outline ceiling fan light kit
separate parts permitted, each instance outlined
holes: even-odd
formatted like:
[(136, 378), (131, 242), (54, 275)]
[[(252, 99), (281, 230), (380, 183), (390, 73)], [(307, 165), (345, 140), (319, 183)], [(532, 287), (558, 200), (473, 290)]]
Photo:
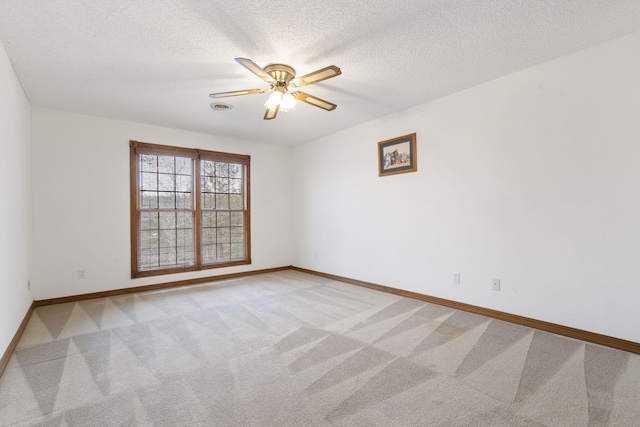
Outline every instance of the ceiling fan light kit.
[(342, 74), (340, 68), (332, 65), (300, 77), (296, 78), (294, 69), (287, 65), (281, 64), (272, 64), (262, 68), (248, 58), (235, 58), (237, 62), (270, 85), (270, 89), (254, 89), (213, 93), (208, 96), (212, 98), (217, 98), (273, 92), (265, 104), (267, 110), (263, 119), (268, 120), (274, 119), (279, 111), (286, 112), (295, 106), (298, 100), (328, 111), (334, 110), (337, 105), (297, 90), (300, 87), (313, 84)]
[(283, 94), (282, 99), (280, 103), (280, 111), (287, 112), (296, 105), (297, 101), (293, 95), (289, 92), (287, 92)]
[(281, 101), (283, 97), (282, 93), (278, 91), (274, 91), (270, 96), (265, 104), (265, 106), (269, 109), (273, 109), (280, 105)]

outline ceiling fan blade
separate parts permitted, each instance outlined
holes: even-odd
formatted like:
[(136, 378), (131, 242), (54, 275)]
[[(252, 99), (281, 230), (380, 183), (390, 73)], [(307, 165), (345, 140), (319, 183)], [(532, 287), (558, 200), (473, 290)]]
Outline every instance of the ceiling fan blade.
[(276, 82), (276, 80), (262, 68), (255, 63), (251, 60), (246, 58), (235, 58), (236, 63), (237, 62), (266, 82), (272, 84)]
[(212, 98), (217, 98), (237, 96), (244, 95), (264, 93), (266, 91), (263, 89), (252, 89), (248, 90), (244, 90), (224, 92), (214, 93), (208, 95)]
[(264, 116), (264, 120), (270, 120), (275, 118), (279, 110), (279, 105), (272, 109), (267, 108), (267, 109)]
[(331, 111), (338, 107), (337, 105), (324, 100), (313, 96), (303, 92), (292, 92), (293, 96), (298, 100), (326, 110)]
[(339, 75), (341, 74), (341, 69), (333, 65), (329, 66), (321, 69), (294, 79), (290, 82), (296, 87), (301, 87), (307, 85), (316, 83)]

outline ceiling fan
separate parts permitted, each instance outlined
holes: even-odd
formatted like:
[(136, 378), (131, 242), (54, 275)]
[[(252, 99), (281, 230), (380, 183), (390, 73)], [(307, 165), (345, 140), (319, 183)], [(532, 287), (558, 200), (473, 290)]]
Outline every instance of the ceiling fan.
[(331, 112), (338, 105), (297, 90), (300, 87), (313, 84), (342, 74), (340, 68), (332, 65), (299, 77), (295, 77), (295, 70), (288, 65), (280, 64), (272, 64), (262, 68), (248, 58), (236, 58), (234, 60), (270, 85), (270, 89), (254, 89), (214, 93), (210, 94), (210, 98), (219, 98), (262, 93), (274, 91), (265, 104), (267, 108), (264, 119), (269, 120), (274, 119), (279, 111), (288, 112), (296, 103), (296, 99)]

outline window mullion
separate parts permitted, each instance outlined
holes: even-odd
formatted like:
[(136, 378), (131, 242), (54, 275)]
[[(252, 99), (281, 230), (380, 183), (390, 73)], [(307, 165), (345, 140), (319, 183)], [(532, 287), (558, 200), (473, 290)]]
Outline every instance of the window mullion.
[(251, 264), (251, 239), (250, 208), (251, 198), (250, 193), (251, 189), (250, 182), (250, 164), (245, 164), (243, 168), (243, 183), (244, 205), (244, 223), (245, 253), (245, 261)]
[[(160, 203), (159, 191), (160, 187), (160, 170), (159, 159), (156, 162), (156, 188), (157, 206), (159, 209)], [(161, 245), (161, 236), (162, 232), (159, 225), (157, 236), (157, 262), (159, 267), (161, 264), (161, 254), (162, 250)], [(160, 223), (160, 218), (158, 220)]]
[(197, 269), (201, 269), (202, 265), (202, 212), (201, 179), (201, 160), (199, 152), (194, 161), (195, 163), (195, 167), (191, 169), (194, 170), (194, 195), (193, 197), (195, 209), (194, 216), (194, 240), (195, 260)]

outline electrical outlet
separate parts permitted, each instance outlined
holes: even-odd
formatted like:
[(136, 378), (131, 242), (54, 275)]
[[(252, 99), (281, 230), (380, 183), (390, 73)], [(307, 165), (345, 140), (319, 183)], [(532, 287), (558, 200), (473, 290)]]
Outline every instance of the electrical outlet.
[(492, 281), (492, 290), (496, 291), (500, 291), (501, 290), (501, 286), (500, 279), (495, 279), (495, 277)]
[(85, 270), (78, 270), (78, 279), (85, 279)]
[(460, 273), (453, 273), (452, 276), (452, 283), (455, 284), (460, 284)]

